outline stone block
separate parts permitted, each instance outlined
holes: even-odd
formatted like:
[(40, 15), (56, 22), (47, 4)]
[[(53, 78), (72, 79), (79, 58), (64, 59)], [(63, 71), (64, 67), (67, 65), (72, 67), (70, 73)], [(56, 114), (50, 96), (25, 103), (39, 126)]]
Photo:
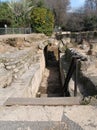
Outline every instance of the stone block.
[(8, 71), (2, 68), (1, 70), (0, 68), (0, 87), (4, 88), (10, 85), (12, 81), (12, 72), (10, 71)]

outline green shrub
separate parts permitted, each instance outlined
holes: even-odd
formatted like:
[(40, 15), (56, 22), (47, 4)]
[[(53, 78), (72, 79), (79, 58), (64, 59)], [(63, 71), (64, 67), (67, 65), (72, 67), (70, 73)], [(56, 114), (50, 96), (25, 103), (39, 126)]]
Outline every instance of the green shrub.
[(45, 8), (41, 7), (43, 8), (40, 7), (36, 7), (38, 8), (34, 8), (31, 13), (31, 26), (34, 32), (41, 33), (43, 33), (47, 35), (51, 35), (53, 30), (54, 24), (54, 17), (53, 13), (49, 10)]

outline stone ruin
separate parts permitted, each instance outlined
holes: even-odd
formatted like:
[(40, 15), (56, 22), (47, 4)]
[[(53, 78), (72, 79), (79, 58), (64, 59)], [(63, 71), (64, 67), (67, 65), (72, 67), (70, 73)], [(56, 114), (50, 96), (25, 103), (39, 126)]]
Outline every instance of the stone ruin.
[[(70, 32), (68, 32), (68, 34), (64, 33), (60, 34), (56, 34), (58, 35), (58, 39), (57, 41), (53, 35), (53, 38), (49, 38), (42, 34), (19, 35), (10, 35), (0, 36), (0, 54), (1, 52), (0, 59), (0, 92), (1, 104), (5, 102), (9, 97), (36, 97), (43, 76), (44, 70), (46, 66), (45, 56), (44, 52), (44, 48), (48, 46), (49, 45), (54, 45), (59, 46), (59, 62), (60, 66), (61, 82), (63, 88), (65, 80), (70, 64), (72, 56), (76, 54), (77, 55), (81, 55), (87, 59), (86, 61), (81, 61), (79, 62), (78, 81), (78, 96), (80, 95), (81, 97), (92, 96), (97, 94), (97, 82), (96, 78), (97, 64), (97, 44), (95, 41), (95, 45), (92, 41), (92, 40), (88, 41), (84, 39), (83, 40), (82, 39), (80, 45), (79, 42), (78, 35), (79, 34), (75, 34), (75, 43), (72, 42), (72, 35), (70, 39)], [(70, 95), (73, 96), (74, 90), (74, 86), (73, 82), (75, 82), (74, 79), (74, 74), (69, 84), (71, 86), (69, 87)], [(74, 42), (74, 37), (73, 40)]]
[[(68, 35), (70, 36), (69, 41), (71, 41), (72, 42), (68, 42), (68, 36), (66, 39), (66, 35), (60, 36), (63, 38), (60, 41), (59, 45), (60, 55), (60, 65), (62, 69), (61, 70), (61, 76), (63, 86), (64, 84), (64, 79), (66, 78), (67, 72), (69, 68), (71, 61), (73, 55), (79, 55), (84, 57), (88, 60), (84, 61), (80, 61), (79, 65), (78, 78), (78, 95), (83, 96), (81, 97), (94, 96), (94, 98), (97, 94), (97, 61), (97, 37), (93, 37), (94, 32), (92, 33), (92, 37), (90, 34), (90, 32), (88, 32), (91, 37), (90, 38), (91, 39), (87, 40), (87, 32), (83, 34), (79, 33), (72, 34)], [(70, 85), (69, 89), (71, 97), (72, 95), (73, 97), (74, 89), (74, 84), (73, 86), (74, 78), (74, 74), (72, 78), (70, 81), (69, 85)]]
[[(43, 130), (42, 128), (49, 130), (50, 127), (53, 130), (60, 130), (58, 129), (65, 130), (70, 130), (75, 129), (80, 130), (85, 129), (89, 129), (93, 130), (94, 127), (97, 128), (96, 124), (97, 120), (93, 115), (97, 113), (96, 109), (92, 106), (83, 106), (79, 104), (84, 104), (97, 105), (97, 79), (96, 81), (97, 75), (97, 43), (91, 40), (90, 42), (84, 39), (82, 40), (78, 39), (78, 35), (76, 35), (73, 38), (69, 37), (70, 33), (67, 36), (63, 33), (61, 37), (59, 36), (57, 40), (53, 35), (53, 38), (49, 38), (42, 34), (18, 35), (10, 35), (0, 36), (0, 109), (0, 130), (7, 129), (11, 130), (13, 128), (19, 130), (31, 130), (29, 129)], [(64, 87), (64, 84), (72, 58), (72, 55), (81, 55), (87, 59), (86, 61), (80, 61), (78, 66), (79, 68), (78, 74), (77, 91), (77, 97), (73, 99), (74, 95), (74, 73), (69, 83), (69, 87), (70, 97), (65, 97), (63, 92), (63, 97), (53, 98), (47, 98), (49, 97), (41, 98), (35, 98), (37, 94), (43, 75), (46, 65), (46, 61), (44, 53), (45, 48), (49, 45), (53, 45), (58, 46), (59, 55), (59, 67), (62, 87)], [(94, 124), (92, 121), (91, 116), (87, 116), (90, 113), (92, 113)], [(81, 101), (79, 97), (87, 97)], [(83, 113), (85, 114), (81, 118), (81, 122), (79, 118)], [(87, 117), (88, 121), (86, 121), (86, 117)], [(92, 48), (91, 46), (92, 43)], [(89, 123), (90, 120), (90, 125)]]
[(46, 45), (47, 47), (48, 41), (48, 40), (46, 36), (42, 34), (37, 34), (39, 35), (33, 34), (31, 35), (12, 35), (0, 36), (0, 98), (1, 104), (9, 97), (35, 97), (39, 87), (42, 77), (44, 71), (45, 65), (43, 50)]

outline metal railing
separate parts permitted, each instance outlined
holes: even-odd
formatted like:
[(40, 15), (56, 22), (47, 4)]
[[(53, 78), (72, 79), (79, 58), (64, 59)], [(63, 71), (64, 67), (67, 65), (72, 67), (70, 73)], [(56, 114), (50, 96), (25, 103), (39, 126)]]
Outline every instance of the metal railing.
[(0, 28), (0, 35), (7, 34), (28, 34), (32, 33), (32, 28)]

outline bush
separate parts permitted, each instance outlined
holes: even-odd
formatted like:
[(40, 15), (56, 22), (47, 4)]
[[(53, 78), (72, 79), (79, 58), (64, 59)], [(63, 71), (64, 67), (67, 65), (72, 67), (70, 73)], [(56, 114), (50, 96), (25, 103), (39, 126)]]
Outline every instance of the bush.
[(40, 7), (36, 7), (38, 8), (34, 8), (31, 13), (31, 26), (33, 31), (39, 33), (43, 33), (47, 35), (51, 35), (53, 30), (54, 24), (54, 17), (53, 13), (49, 10), (45, 8), (41, 7), (43, 8)]

